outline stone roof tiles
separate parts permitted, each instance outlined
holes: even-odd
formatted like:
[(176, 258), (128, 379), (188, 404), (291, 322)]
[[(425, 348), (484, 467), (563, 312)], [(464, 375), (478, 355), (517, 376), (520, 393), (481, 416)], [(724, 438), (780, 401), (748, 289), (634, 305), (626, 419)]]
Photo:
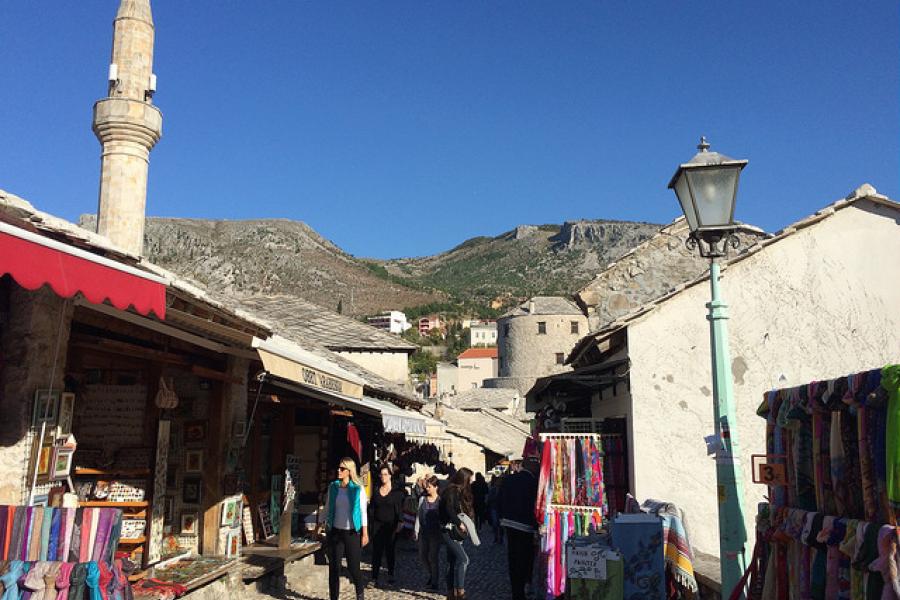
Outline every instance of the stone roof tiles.
[[(511, 309), (504, 314), (503, 317), (521, 316), (528, 315), (583, 315), (581, 309), (572, 301), (564, 297), (552, 296), (535, 296), (518, 306)], [(533, 310), (531, 307), (533, 302)]]

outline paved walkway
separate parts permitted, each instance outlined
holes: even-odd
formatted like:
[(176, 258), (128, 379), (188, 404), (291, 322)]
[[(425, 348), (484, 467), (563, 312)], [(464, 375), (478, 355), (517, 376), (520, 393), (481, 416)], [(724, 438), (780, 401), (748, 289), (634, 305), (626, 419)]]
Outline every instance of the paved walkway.
[[(488, 527), (483, 527), (482, 532), (486, 538), (478, 548), (467, 543), (467, 549), (470, 559), (466, 580), (466, 595), (473, 600), (502, 600), (510, 597), (505, 545), (492, 543), (493, 537)], [(447, 598), (443, 580), (440, 592), (426, 590), (427, 577), (420, 564), (415, 544), (411, 541), (400, 540), (397, 547), (396, 584), (382, 588), (376, 588), (369, 582), (365, 594), (366, 600), (435, 600)], [(299, 600), (328, 600), (327, 587), (310, 592), (301, 593), (292, 591), (289, 583), (284, 598)], [(341, 599), (355, 600), (353, 589), (345, 575), (341, 582)], [(363, 575), (368, 582), (371, 574), (368, 552), (363, 557)], [(445, 571), (445, 550), (441, 550), (442, 567), (441, 572), (443, 578)], [(383, 570), (381, 577), (382, 582), (386, 581), (386, 574)]]

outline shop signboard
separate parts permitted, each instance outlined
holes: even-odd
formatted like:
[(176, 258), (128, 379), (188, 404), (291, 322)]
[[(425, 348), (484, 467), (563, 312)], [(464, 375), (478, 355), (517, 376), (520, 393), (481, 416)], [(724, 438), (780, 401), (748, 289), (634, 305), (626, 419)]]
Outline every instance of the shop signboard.
[(785, 466), (783, 462), (774, 462), (779, 460), (783, 461), (786, 455), (764, 454), (753, 454), (751, 457), (752, 470), (754, 483), (772, 486), (787, 486), (787, 478)]
[(160, 420), (158, 426), (156, 457), (153, 484), (153, 492), (148, 549), (145, 558), (145, 564), (157, 563), (161, 558), (163, 533), (166, 509), (166, 481), (168, 469), (168, 453), (170, 437), (170, 428), (171, 422), (167, 420)]

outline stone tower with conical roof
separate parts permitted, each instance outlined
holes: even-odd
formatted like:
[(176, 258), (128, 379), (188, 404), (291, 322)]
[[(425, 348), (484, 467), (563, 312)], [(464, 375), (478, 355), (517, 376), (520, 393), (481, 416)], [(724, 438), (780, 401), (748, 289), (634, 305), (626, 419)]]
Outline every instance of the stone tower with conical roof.
[(150, 151), (161, 137), (162, 114), (151, 102), (156, 85), (152, 67), (154, 43), (154, 27), (149, 0), (121, 0), (114, 24), (112, 56), (109, 71), (108, 95), (94, 104), (93, 129), (102, 146), (101, 169), (97, 230), (125, 251), (138, 255), (142, 254), (149, 159)]

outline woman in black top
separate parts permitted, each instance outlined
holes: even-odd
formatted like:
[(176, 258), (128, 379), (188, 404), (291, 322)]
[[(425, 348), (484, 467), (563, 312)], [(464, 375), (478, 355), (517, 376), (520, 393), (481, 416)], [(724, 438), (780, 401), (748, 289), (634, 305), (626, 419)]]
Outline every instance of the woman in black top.
[(378, 471), (380, 484), (373, 493), (369, 506), (370, 513), (369, 522), (369, 529), (372, 541), (372, 579), (376, 586), (379, 584), (378, 579), (383, 555), (386, 559), (389, 583), (395, 583), (394, 571), (395, 567), (395, 547), (396, 535), (402, 526), (401, 520), (404, 497), (403, 491), (392, 487), (392, 473), (389, 466), (383, 464)]
[(464, 467), (458, 470), (450, 479), (450, 483), (441, 495), (438, 511), (440, 522), (443, 528), (442, 537), (447, 550), (448, 565), (447, 578), (449, 600), (465, 600), (465, 575), (469, 560), (464, 548), (462, 540), (467, 536), (467, 528), (459, 518), (460, 514), (468, 515), (470, 519), (474, 517), (473, 502), (471, 488), (471, 480), (473, 473), (470, 469)]

